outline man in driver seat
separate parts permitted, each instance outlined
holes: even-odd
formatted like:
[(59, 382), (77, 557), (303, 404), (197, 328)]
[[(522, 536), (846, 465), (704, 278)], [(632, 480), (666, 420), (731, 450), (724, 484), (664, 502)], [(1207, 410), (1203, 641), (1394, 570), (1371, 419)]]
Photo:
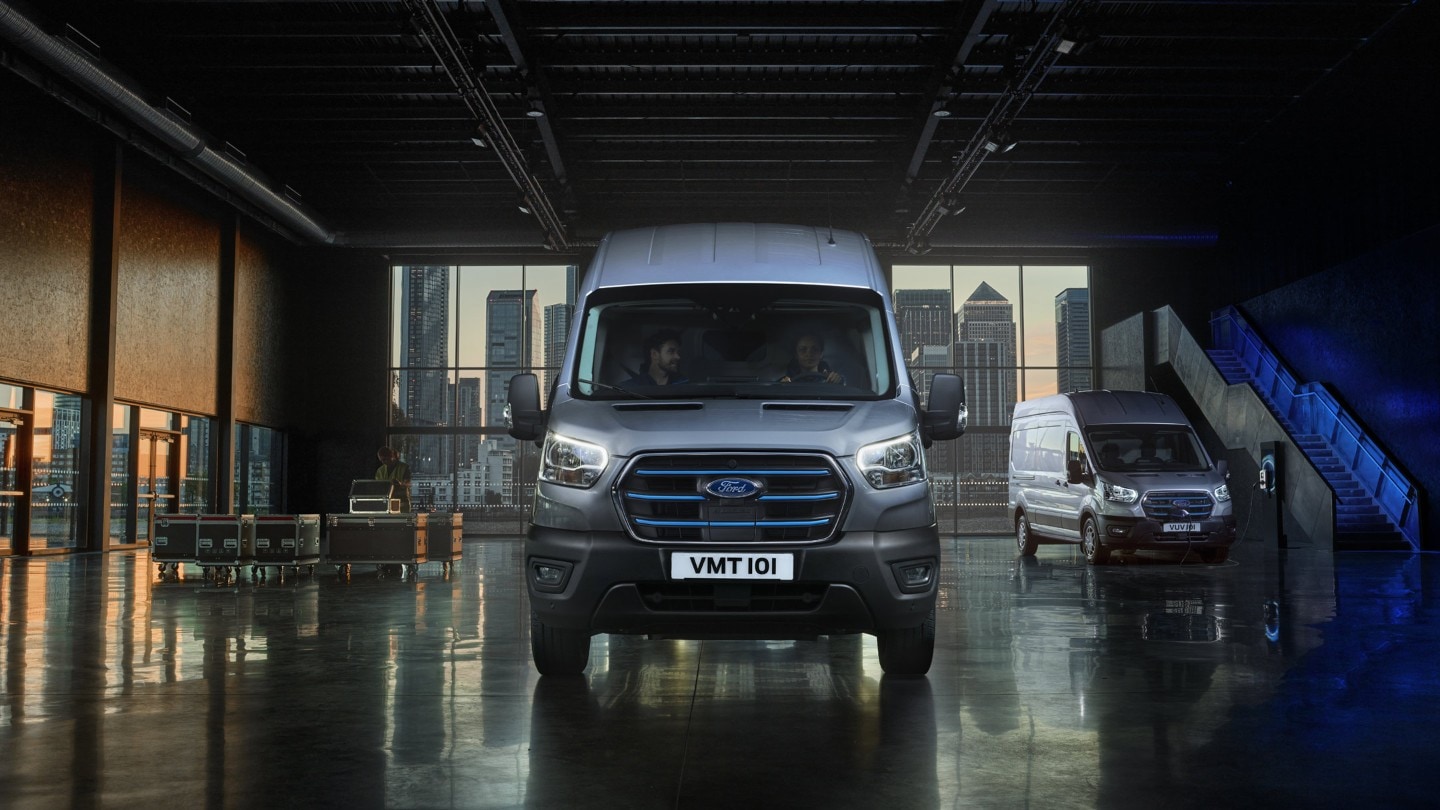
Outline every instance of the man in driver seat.
[(677, 330), (662, 329), (650, 336), (646, 341), (644, 346), (647, 358), (645, 367), (637, 374), (626, 381), (625, 385), (631, 386), (640, 385), (650, 386), (657, 385), (683, 384), (690, 381), (680, 372), (679, 364), (682, 358), (680, 349), (681, 335)]
[(844, 384), (846, 379), (823, 359), (825, 348), (824, 340), (818, 334), (806, 333), (797, 338), (793, 356), (779, 382), (819, 382)]

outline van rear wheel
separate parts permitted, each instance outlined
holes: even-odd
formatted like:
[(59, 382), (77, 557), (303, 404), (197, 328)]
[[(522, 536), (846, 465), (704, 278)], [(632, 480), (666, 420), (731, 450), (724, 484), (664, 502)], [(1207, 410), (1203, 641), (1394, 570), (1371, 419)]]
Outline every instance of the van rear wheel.
[(880, 665), (886, 674), (919, 676), (927, 674), (933, 659), (936, 613), (933, 606), (924, 622), (917, 627), (882, 631), (876, 634)]
[(1107, 562), (1111, 551), (1101, 542), (1097, 526), (1092, 518), (1086, 517), (1082, 523), (1082, 551), (1087, 562), (1092, 565), (1101, 565)]
[(1015, 532), (1018, 553), (1022, 556), (1033, 556), (1037, 551), (1038, 541), (1032, 533), (1028, 518), (1024, 513), (1019, 512), (1016, 519)]
[(553, 627), (542, 622), (532, 608), (531, 615), (531, 645), (532, 657), (539, 673), (545, 676), (579, 676), (588, 662), (590, 643), (590, 635), (587, 631)]

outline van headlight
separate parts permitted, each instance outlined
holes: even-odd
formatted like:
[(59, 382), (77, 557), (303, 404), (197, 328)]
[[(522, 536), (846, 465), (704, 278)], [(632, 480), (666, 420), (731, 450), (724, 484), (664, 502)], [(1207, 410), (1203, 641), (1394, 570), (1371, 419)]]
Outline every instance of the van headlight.
[(856, 454), (857, 465), (868, 482), (877, 489), (888, 488), (925, 481), (926, 474), (920, 437), (917, 431), (907, 435), (861, 447)]
[(1213, 490), (1214, 496), (1217, 502), (1222, 502), (1229, 501), (1231, 497), (1228, 488), (1228, 484), (1223, 484)]
[(1102, 480), (1098, 483), (1105, 500), (1119, 503), (1132, 504), (1136, 502), (1138, 498), (1138, 493), (1136, 490), (1109, 483)]
[(550, 431), (546, 437), (541, 454), (540, 480), (574, 487), (587, 488), (594, 484), (602, 474), (608, 462), (608, 453), (602, 446), (569, 438)]

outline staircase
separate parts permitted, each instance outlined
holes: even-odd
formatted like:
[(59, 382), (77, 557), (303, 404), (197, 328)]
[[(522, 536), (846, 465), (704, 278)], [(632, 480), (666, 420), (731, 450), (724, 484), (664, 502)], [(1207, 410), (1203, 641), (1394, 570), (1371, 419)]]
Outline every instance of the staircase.
[(1358, 425), (1328, 389), (1317, 383), (1296, 384), (1295, 378), (1232, 306), (1212, 315), (1213, 346), (1205, 352), (1227, 383), (1250, 385), (1300, 451), (1304, 453), (1332, 491), (1335, 498), (1335, 549), (1419, 549), (1418, 492), (1406, 477)]

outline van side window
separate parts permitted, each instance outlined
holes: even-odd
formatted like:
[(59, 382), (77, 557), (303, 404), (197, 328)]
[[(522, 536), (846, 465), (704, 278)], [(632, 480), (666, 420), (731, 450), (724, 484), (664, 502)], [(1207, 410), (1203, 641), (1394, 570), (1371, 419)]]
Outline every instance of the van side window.
[(1066, 437), (1066, 458), (1067, 468), (1069, 462), (1078, 460), (1081, 464), (1082, 471), (1089, 468), (1086, 462), (1086, 455), (1084, 446), (1076, 432), (1069, 431)]
[(1051, 472), (1060, 472), (1064, 470), (1065, 436), (1066, 432), (1064, 428), (1059, 426), (1052, 426), (1044, 429), (1044, 435), (1041, 441), (1040, 455), (1036, 469)]

